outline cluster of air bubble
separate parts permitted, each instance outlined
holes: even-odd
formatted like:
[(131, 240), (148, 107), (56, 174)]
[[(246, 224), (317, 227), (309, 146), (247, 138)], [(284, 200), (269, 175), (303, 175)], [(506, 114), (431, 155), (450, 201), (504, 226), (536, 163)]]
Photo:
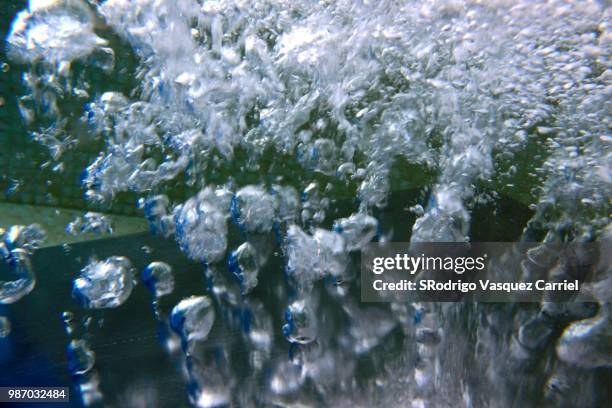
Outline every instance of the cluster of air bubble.
[[(99, 404), (103, 404), (104, 396), (100, 389), (100, 378), (96, 365), (96, 354), (91, 345), (91, 325), (93, 318), (89, 313), (93, 310), (118, 308), (128, 300), (137, 282), (132, 264), (128, 258), (120, 256), (113, 256), (102, 260), (92, 259), (80, 272), (78, 276), (73, 280), (72, 289), (72, 297), (86, 312), (80, 325), (72, 311), (64, 311), (61, 316), (66, 334), (69, 340), (66, 348), (68, 368), (81, 401), (84, 406), (95, 406)], [(173, 281), (168, 280), (166, 269), (170, 267), (165, 264), (153, 263), (143, 273), (143, 281), (153, 290), (156, 297), (166, 294), (172, 290)], [(99, 221), (98, 213), (85, 218), (94, 222)], [(98, 324), (102, 328), (103, 318), (99, 317)]]
[(84, 233), (107, 234), (112, 234), (113, 230), (113, 223), (111, 217), (98, 213), (92, 212), (88, 212), (82, 217), (76, 217), (74, 221), (70, 222), (66, 227), (67, 232), (73, 235), (79, 235)]
[[(94, 406), (103, 402), (104, 397), (99, 387), (100, 383), (100, 379), (96, 365), (96, 354), (90, 343), (91, 335), (89, 331), (92, 320), (91, 316), (86, 315), (81, 322), (77, 321), (74, 313), (70, 311), (65, 311), (60, 314), (68, 340), (66, 348), (67, 366), (69, 372), (72, 377), (75, 388), (78, 392), (77, 395), (84, 406)], [(99, 324), (103, 321), (99, 320)]]
[[(357, 306), (347, 295), (347, 284), (354, 280), (351, 255), (380, 234), (374, 209), (385, 207), (391, 190), (394, 163), (405, 162), (436, 176), (425, 201), (412, 208), (417, 216), (411, 235), (400, 238), (414, 242), (470, 240), (471, 207), (480, 201), (504, 194), (536, 211), (524, 235), (546, 233), (545, 241), (588, 241), (607, 234), (609, 198), (612, 181), (609, 123), (610, 99), (610, 10), (600, 2), (520, 1), (291, 1), (106, 0), (91, 6), (77, 0), (36, 2), (18, 16), (7, 40), (11, 57), (32, 66), (23, 79), (30, 92), (18, 101), (24, 119), (45, 124), (32, 135), (48, 147), (54, 161), (85, 137), (70, 134), (72, 116), (62, 111), (63, 103), (78, 101), (84, 109), (78, 125), (87, 127), (88, 137), (103, 143), (103, 149), (84, 171), (82, 181), (88, 200), (108, 202), (126, 190), (143, 196), (139, 203), (153, 231), (175, 239), (188, 257), (205, 263), (211, 295), (227, 320), (246, 326), (245, 339), (252, 347), (251, 364), (257, 372), (270, 369), (270, 404), (298, 395), (309, 380), (330, 405), (351, 393), (371, 405), (429, 405), (462, 400), (468, 405), (487, 405), (482, 393), (448, 377), (462, 366), (446, 349), (475, 354), (471, 344), (452, 338), (462, 307), (392, 304), (392, 314), (381, 308)], [(599, 311), (557, 311), (545, 302), (537, 313), (480, 309), (477, 336), (481, 367), (491, 386), (498, 384), (500, 399), (510, 398), (513, 380), (496, 377), (492, 371), (529, 374), (526, 368), (551, 340), (555, 325), (572, 321), (556, 346), (561, 363), (549, 375), (552, 400), (558, 383), (578, 381), (562, 364), (575, 364), (590, 368), (610, 365), (598, 340), (610, 314), (604, 304)], [(280, 241), (288, 286), (276, 292), (285, 307), (283, 333), (295, 349), (289, 361), (271, 358), (273, 317), (250, 296), (261, 284), (260, 271), (268, 260), (270, 244), (262, 235), (273, 235)], [(130, 45), (138, 60), (137, 85), (128, 95), (111, 88), (94, 90), (70, 68), (77, 61), (109, 72), (114, 69), (114, 52), (94, 29), (105, 25)], [(377, 379), (362, 392), (349, 383), (358, 357), (375, 349), (400, 323), (407, 351), (396, 366), (380, 368), (398, 374)], [(187, 345), (205, 341), (215, 321), (208, 297), (182, 300), (171, 313), (172, 326)], [(227, 400), (231, 382), (218, 373), (209, 389), (203, 379), (212, 371), (191, 361), (188, 370), (198, 392), (191, 398), (195, 405)], [(94, 288), (87, 278), (120, 279), (121, 295), (111, 293), (112, 305), (119, 305), (131, 284), (123, 278), (129, 266), (113, 265), (113, 275), (105, 262), (95, 262), (83, 271), (82, 289)], [(324, 229), (336, 194), (358, 199), (352, 214)], [(333, 319), (323, 315), (322, 296), (331, 296), (349, 323), (340, 335)], [(155, 265), (142, 276), (156, 296), (166, 290), (166, 268)], [(189, 198), (164, 195), (176, 183), (200, 192)], [(243, 243), (231, 248), (228, 236), (232, 221), (242, 235)], [(96, 302), (98, 291), (84, 292), (75, 286), (77, 297)], [(512, 349), (511, 361), (502, 365), (495, 351)], [(418, 184), (423, 173), (399, 175), (402, 181)], [(394, 378), (411, 378), (409, 387)], [(221, 272), (224, 261), (231, 275)]]
[(21, 62), (31, 62), (41, 59), (53, 64), (69, 64), (73, 60), (87, 56), (98, 46), (107, 45), (105, 41), (94, 34), (94, 13), (84, 2), (74, 1), (29, 1), (28, 9), (19, 13), (14, 21), (10, 37), (10, 47), (14, 57)]
[(299, 227), (291, 224), (287, 231), (286, 245), (287, 267), (287, 273), (296, 282), (298, 286), (311, 287), (313, 283), (327, 276), (341, 278), (347, 264), (346, 255), (347, 255), (345, 241), (341, 234), (323, 229), (315, 229), (312, 235), (305, 232)]
[(191, 198), (184, 203), (175, 207), (173, 212), (174, 216), (175, 233), (176, 239), (183, 251), (193, 259), (210, 262), (218, 261), (224, 256), (227, 246), (227, 220), (229, 216), (231, 193), (226, 189), (219, 189), (205, 188), (195, 197)]
[[(105, 136), (106, 149), (88, 169), (83, 181), (91, 200), (107, 200), (120, 191), (147, 191), (184, 175), (187, 183), (197, 182), (205, 168), (233, 158), (236, 147), (249, 151), (246, 166), (254, 169), (267, 147), (295, 158), (305, 171), (350, 182), (364, 209), (385, 204), (389, 189), (389, 169), (397, 157), (434, 169), (439, 178), (425, 212), (415, 227), (415, 239), (425, 240), (440, 235), (448, 239), (468, 239), (469, 219), (466, 203), (473, 199), (476, 181), (489, 182), (492, 188), (534, 202), (529, 194), (513, 192), (517, 167), (504, 164), (532, 142), (547, 145), (548, 160), (525, 169), (532, 179), (524, 191), (543, 183), (538, 209), (548, 228), (573, 221), (572, 213), (589, 214), (586, 220), (573, 220), (580, 230), (602, 223), (601, 199), (609, 182), (609, 154), (602, 147), (609, 142), (606, 132), (608, 35), (604, 11), (597, 4), (550, 4), (484, 5), (452, 1), (428, 2), (421, 4), (386, 2), (202, 2), (185, 0), (177, 3), (105, 1), (94, 9), (78, 1), (35, 2), (15, 20), (8, 42), (15, 60), (47, 64), (52, 89), (68, 85), (60, 77), (70, 75), (70, 62), (88, 58), (105, 48), (105, 40), (92, 33), (99, 16), (130, 43), (141, 60), (138, 92), (131, 96), (113, 92), (89, 96), (85, 118), (95, 132)], [(51, 127), (35, 133), (57, 155), (73, 141), (60, 130), (67, 127), (56, 105), (63, 92), (41, 91), (40, 79), (25, 78), (28, 84), (36, 82), (29, 97), (58, 115)], [(540, 22), (540, 15), (558, 16)], [(549, 209), (551, 200), (562, 210)], [(78, 21), (80, 36), (72, 35)], [(52, 25), (56, 17), (66, 24)], [(206, 159), (219, 154), (219, 161)]]
[[(441, 230), (446, 239), (468, 238), (469, 216), (464, 203), (472, 199), (476, 180), (490, 181), (494, 188), (511, 190), (516, 167), (504, 168), (504, 161), (538, 137), (548, 140), (550, 157), (541, 167), (528, 168), (533, 174), (532, 188), (547, 176), (538, 212), (546, 212), (550, 198), (559, 203), (577, 197), (580, 204), (566, 203), (567, 212), (595, 213), (609, 180), (608, 154), (598, 147), (607, 141), (606, 51), (608, 44), (604, 13), (596, 4), (518, 4), (512, 7), (447, 1), (420, 4), (384, 2), (204, 2), (192, 0), (177, 3), (105, 1), (94, 10), (79, 1), (35, 2), (15, 20), (8, 45), (15, 60), (42, 61), (69, 76), (65, 65), (95, 53), (106, 41), (93, 34), (96, 13), (119, 34), (128, 39), (141, 61), (139, 99), (111, 91), (91, 98), (84, 119), (105, 137), (106, 149), (88, 169), (84, 182), (91, 200), (104, 200), (123, 190), (146, 191), (182, 175), (191, 180), (210, 163), (201, 158), (220, 153), (221, 161), (233, 159), (236, 147), (249, 151), (248, 165), (258, 167), (257, 160), (268, 147), (295, 157), (306, 171), (353, 181), (363, 208), (384, 204), (389, 191), (388, 171), (397, 156), (436, 170), (440, 177), (427, 208), (415, 228), (417, 239), (428, 239), (428, 231)], [(56, 136), (41, 139), (56, 151), (63, 149)], [(496, 167), (511, 180), (490, 180)], [(53, 96), (33, 90), (32, 96), (45, 99)], [(50, 24), (59, 17), (67, 28)], [(72, 35), (78, 21), (82, 37)], [(541, 22), (540, 15), (559, 16)], [(572, 161), (572, 154), (580, 156), (580, 162)], [(592, 225), (593, 215), (582, 223)], [(55, 100), (40, 104), (57, 105)]]

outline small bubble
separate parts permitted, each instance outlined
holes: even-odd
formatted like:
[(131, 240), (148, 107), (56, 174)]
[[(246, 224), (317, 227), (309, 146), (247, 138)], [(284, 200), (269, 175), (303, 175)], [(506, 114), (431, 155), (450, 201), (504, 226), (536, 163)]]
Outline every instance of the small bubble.
[(64, 329), (67, 335), (71, 335), (74, 330), (73, 324), (72, 324), (74, 317), (73, 313), (69, 311), (63, 311), (61, 315), (62, 320), (64, 325)]
[(211, 299), (205, 296), (191, 296), (180, 301), (172, 310), (170, 320), (170, 324), (173, 330), (182, 337), (186, 347), (185, 352), (190, 351), (190, 344), (204, 340), (207, 338), (215, 320), (215, 314)]
[(7, 195), (11, 195), (19, 191), (21, 187), (21, 183), (19, 180), (13, 179), (12, 179), (7, 189), (6, 188), (6, 193)]
[(10, 334), (11, 330), (11, 323), (6, 317), (2, 316), (0, 318), (0, 338), (4, 338), (8, 336)]
[(166, 295), (172, 292), (174, 288), (174, 280), (171, 266), (163, 262), (151, 262), (145, 269), (141, 275), (142, 279), (145, 284), (151, 291), (156, 298), (162, 296)]
[(86, 267), (81, 270), (81, 274), (73, 281), (73, 288), (72, 293), (74, 298), (81, 303), (83, 307), (90, 309), (115, 308), (119, 306), (125, 302), (131, 293), (134, 286), (134, 278), (131, 263), (127, 258), (118, 256), (112, 256), (103, 261), (91, 261)]
[(68, 346), (67, 350), (68, 358), (68, 367), (70, 372), (74, 375), (81, 375), (90, 371), (93, 367), (95, 363), (95, 354), (91, 349), (86, 341), (81, 339), (79, 340), (72, 340)]

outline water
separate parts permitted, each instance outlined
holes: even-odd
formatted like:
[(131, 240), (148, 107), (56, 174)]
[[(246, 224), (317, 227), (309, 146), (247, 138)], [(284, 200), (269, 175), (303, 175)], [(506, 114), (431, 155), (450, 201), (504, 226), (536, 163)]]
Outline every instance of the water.
[[(132, 252), (115, 245), (103, 256), (70, 249), (71, 267), (51, 274), (73, 280), (72, 295), (87, 322), (101, 321), (131, 308), (154, 297), (155, 318), (150, 318), (161, 354), (179, 368), (182, 401), (195, 406), (248, 405), (381, 406), (599, 405), (608, 395), (602, 374), (610, 374), (609, 259), (601, 259), (592, 293), (596, 301), (568, 306), (542, 300), (541, 304), (513, 305), (397, 303), (365, 306), (359, 302), (358, 253), (368, 242), (489, 241), (610, 242), (609, 206), (612, 177), (609, 128), (610, 94), (610, 10), (604, 2), (522, 1), (326, 1), (72, 0), (32, 1), (14, 19), (6, 38), (7, 72), (16, 72), (22, 87), (12, 100), (31, 139), (45, 148), (45, 168), (60, 176), (70, 168), (72, 154), (81, 153), (86, 163), (78, 169), (81, 207), (119, 211), (127, 206), (145, 217), (155, 238), (142, 238)], [(63, 315), (69, 340), (68, 366), (84, 406), (99, 403), (105, 398), (119, 405), (126, 400), (100, 389), (123, 389), (120, 375), (93, 370), (93, 356), (129, 341), (139, 342), (138, 324), (126, 313), (108, 326), (78, 325), (75, 316)], [(30, 302), (36, 281), (31, 263), (44, 235), (38, 227), (14, 227), (2, 232), (0, 251), (4, 259), (0, 304)], [(66, 226), (69, 233), (113, 234), (111, 218), (90, 210)], [(6, 196), (27, 195), (27, 178), (7, 173)], [(168, 405), (159, 386), (136, 385), (149, 405)], [(532, 253), (533, 263), (553, 277), (567, 272), (546, 262), (546, 254)], [(187, 259), (159, 256), (172, 244), (173, 239)], [(144, 298), (133, 273), (137, 268), (149, 293)], [(177, 378), (168, 367), (155, 372)]]

